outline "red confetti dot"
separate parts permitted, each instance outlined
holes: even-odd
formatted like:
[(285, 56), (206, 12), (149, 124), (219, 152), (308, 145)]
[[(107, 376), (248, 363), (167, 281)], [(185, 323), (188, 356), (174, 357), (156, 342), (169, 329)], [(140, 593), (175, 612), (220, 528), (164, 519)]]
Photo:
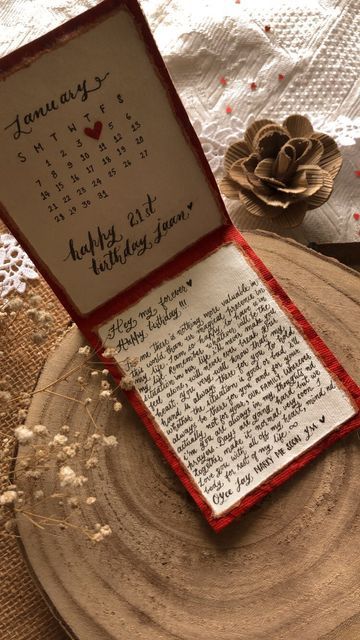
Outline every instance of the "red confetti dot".
[(280, 73), (279, 75), (278, 73), (278, 80), (281, 81), (285, 79), (285, 76), (284, 75)]
[(360, 219), (360, 213), (357, 212), (353, 214), (354, 219), (357, 221)]
[(360, 170), (355, 170), (354, 172), (357, 177), (360, 177)]
[(232, 108), (229, 106), (227, 106), (226, 109), (226, 113), (228, 114), (232, 113)]
[(265, 25), (264, 30), (266, 31), (264, 32), (269, 32), (271, 29), (270, 25)]
[(240, 0), (235, 0), (235, 4), (240, 4)]
[(256, 82), (252, 82), (250, 85), (251, 90), (253, 91), (257, 89), (257, 85)]
[(225, 77), (222, 76), (220, 79), (220, 83), (224, 86), (228, 85), (227, 84), (227, 81)]

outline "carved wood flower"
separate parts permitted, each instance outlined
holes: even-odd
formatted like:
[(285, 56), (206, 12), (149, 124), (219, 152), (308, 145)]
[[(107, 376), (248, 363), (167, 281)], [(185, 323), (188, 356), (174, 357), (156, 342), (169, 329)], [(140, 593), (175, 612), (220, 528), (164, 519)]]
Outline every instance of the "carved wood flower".
[(245, 132), (244, 139), (231, 145), (225, 155), (225, 165), (226, 175), (220, 183), (220, 191), (229, 198), (240, 200), (250, 214), (261, 217), (268, 217), (287, 227), (295, 227), (301, 223), (307, 211), (318, 207), (325, 203), (332, 192), (334, 180), (341, 167), (342, 161), (339, 150), (334, 140), (326, 134), (315, 132), (309, 120), (302, 115), (290, 115), (282, 125), (266, 119), (255, 121)]

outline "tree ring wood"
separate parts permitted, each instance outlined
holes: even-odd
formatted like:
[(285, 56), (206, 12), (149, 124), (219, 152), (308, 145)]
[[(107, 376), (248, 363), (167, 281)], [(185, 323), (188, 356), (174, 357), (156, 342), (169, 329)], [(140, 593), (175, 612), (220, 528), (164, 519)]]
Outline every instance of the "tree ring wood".
[[(119, 446), (104, 453), (99, 470), (83, 472), (89, 476), (87, 495), (96, 495), (95, 511), (98, 522), (110, 524), (114, 534), (104, 543), (94, 546), (68, 531), (57, 537), (44, 534), (20, 516), (18, 522), (24, 553), (43, 593), (69, 634), (80, 640), (217, 640), (221, 637), (227, 640), (354, 639), (360, 636), (359, 577), (360, 573), (359, 534), (360, 441), (356, 433), (347, 437), (270, 495), (258, 506), (218, 535), (212, 531), (185, 490), (164, 461), (130, 406), (126, 405), (120, 414), (113, 413), (105, 402), (96, 409), (96, 421), (118, 437)], [(359, 333), (360, 279), (356, 273), (297, 244), (266, 233), (247, 233), (246, 238), (315, 327), (356, 381), (360, 381)], [(64, 423), (81, 432), (81, 440), (85, 440), (90, 426), (80, 405), (66, 401), (58, 396), (41, 393), (33, 397), (27, 420), (29, 424), (44, 423), (54, 435)], [(40, 389), (73, 367), (82, 338), (78, 330), (71, 330), (46, 363), (38, 384)], [(73, 378), (58, 383), (54, 391), (74, 397), (82, 393)], [(83, 508), (83, 520), (90, 523), (89, 508)], [(90, 396), (99, 383), (94, 381), (86, 391)]]

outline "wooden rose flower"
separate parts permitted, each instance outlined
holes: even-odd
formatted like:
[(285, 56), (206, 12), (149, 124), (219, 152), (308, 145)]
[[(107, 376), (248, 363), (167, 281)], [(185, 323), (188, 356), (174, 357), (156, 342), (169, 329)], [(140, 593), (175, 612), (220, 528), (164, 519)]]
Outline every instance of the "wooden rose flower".
[(317, 208), (326, 202), (332, 192), (333, 182), (341, 166), (342, 162), (339, 150), (334, 140), (326, 134), (315, 132), (307, 117), (299, 115), (291, 115), (281, 125), (266, 119), (255, 121), (245, 132), (244, 139), (231, 145), (225, 155), (225, 165), (226, 175), (220, 183), (220, 191), (229, 198), (240, 200), (250, 214), (261, 217), (269, 217), (288, 227), (295, 227), (301, 223), (307, 210)]

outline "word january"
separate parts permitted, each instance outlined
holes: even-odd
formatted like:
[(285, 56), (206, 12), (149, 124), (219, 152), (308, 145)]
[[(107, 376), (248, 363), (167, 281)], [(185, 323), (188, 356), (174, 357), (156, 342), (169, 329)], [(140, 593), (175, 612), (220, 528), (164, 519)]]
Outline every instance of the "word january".
[(111, 72), (107, 72), (103, 77), (97, 76), (94, 77), (95, 84), (91, 87), (91, 82), (86, 79), (80, 82), (72, 89), (67, 89), (60, 95), (58, 99), (51, 99), (44, 105), (38, 107), (32, 111), (22, 115), (17, 114), (15, 118), (11, 123), (4, 127), (5, 130), (14, 127), (13, 135), (13, 139), (18, 140), (22, 134), (30, 134), (32, 131), (32, 125), (38, 120), (46, 116), (51, 112), (57, 110), (62, 106), (74, 100), (79, 99), (84, 103), (88, 98), (90, 93), (98, 91)]

